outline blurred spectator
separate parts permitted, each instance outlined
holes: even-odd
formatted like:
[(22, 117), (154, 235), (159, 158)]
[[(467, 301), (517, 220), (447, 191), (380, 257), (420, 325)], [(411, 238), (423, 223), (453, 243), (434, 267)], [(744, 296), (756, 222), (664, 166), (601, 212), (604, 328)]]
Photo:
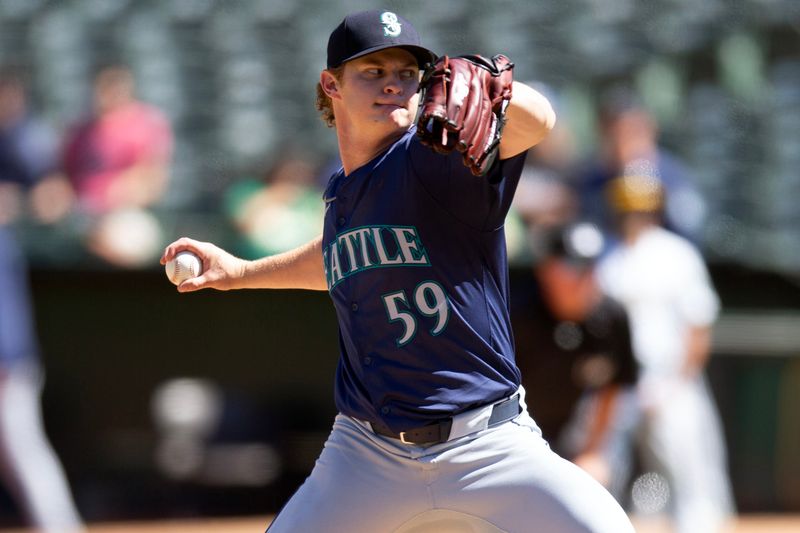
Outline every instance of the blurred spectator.
[(77, 193), (81, 208), (92, 213), (102, 213), (124, 207), (146, 207), (154, 204), (161, 198), (166, 186), (173, 143), (171, 126), (161, 111), (136, 99), (133, 75), (127, 67), (116, 65), (102, 68), (95, 77), (93, 89), (94, 104), (92, 116), (73, 128), (67, 139), (64, 160), (64, 168)]
[(565, 104), (563, 95), (553, 87), (535, 81), (530, 84), (549, 99), (559, 119), (548, 136), (528, 151), (527, 166), (530, 171), (536, 171), (563, 176), (569, 175), (574, 169), (578, 156), (578, 148), (573, 125), (575, 120), (569, 106)]
[(686, 166), (675, 156), (658, 144), (658, 126), (655, 119), (638, 101), (631, 91), (615, 87), (601, 101), (599, 122), (600, 145), (599, 152), (583, 171), (578, 172), (575, 185), (579, 192), (582, 217), (591, 220), (607, 231), (612, 230), (613, 218), (604, 199), (604, 192), (609, 181), (623, 173), (625, 168), (634, 161), (645, 162), (654, 169), (665, 187), (664, 224), (667, 228), (695, 242), (699, 240), (705, 213), (705, 204)]
[(173, 135), (170, 123), (162, 112), (154, 107), (137, 100), (133, 75), (126, 66), (114, 65), (101, 68), (93, 81), (93, 109), (90, 117), (72, 128), (67, 137), (64, 154), (64, 169), (75, 190), (80, 211), (97, 218), (90, 239), (90, 247), (99, 255), (112, 263), (123, 266), (134, 266), (149, 261), (160, 245), (160, 226), (147, 208), (154, 206), (162, 198), (167, 184), (173, 146)]
[(523, 224), (523, 232), (530, 258), (534, 262), (538, 261), (540, 253), (546, 249), (546, 240), (550, 238), (552, 231), (575, 220), (578, 215), (578, 202), (573, 189), (562, 179), (560, 174), (546, 170), (533, 164), (524, 168), (512, 205), (513, 216), (519, 218)]
[(317, 170), (315, 164), (309, 161), (308, 155), (301, 155), (294, 149), (283, 149), (279, 158), (266, 172), (262, 180), (249, 179), (237, 182), (226, 194), (226, 210), (244, 239), (239, 252), (244, 256), (254, 258), (286, 251), (306, 242), (321, 231), (324, 212), (324, 204), (321, 198), (321, 190), (317, 188)]
[[(24, 80), (21, 74), (10, 68), (0, 70), (0, 175), (0, 186), (4, 190), (0, 195), (0, 224), (8, 223), (28, 207), (37, 220), (47, 223), (57, 222), (67, 214), (72, 202), (71, 188), (64, 182), (63, 177), (58, 171), (58, 139), (56, 133), (47, 124), (30, 113)], [(29, 205), (24, 206), (22, 190), (27, 189)]]
[(553, 105), (559, 120), (549, 135), (541, 142), (529, 150), (525, 164), (506, 224), (506, 234), (509, 256), (513, 258), (518, 247), (525, 248), (533, 256), (525, 259), (536, 261), (536, 252), (543, 249), (541, 240), (547, 237), (555, 227), (563, 226), (577, 218), (579, 206), (576, 195), (564, 177), (570, 175), (576, 162), (577, 148), (570, 119), (569, 110), (562, 104), (560, 95), (550, 87), (533, 81), (531, 85), (544, 94)]
[(616, 220), (616, 229), (621, 240), (598, 265), (598, 276), (602, 289), (625, 305), (630, 317), (634, 351), (641, 369), (637, 390), (642, 410), (643, 422), (641, 429), (645, 466), (662, 477), (669, 489), (655, 493), (633, 490), (634, 504), (649, 512), (670, 509), (678, 533), (712, 533), (721, 529), (732, 511), (732, 498), (727, 474), (725, 445), (721, 424), (703, 373), (710, 353), (712, 325), (718, 314), (719, 302), (701, 256), (690, 242), (660, 226), (665, 190), (653, 171), (646, 175), (647, 165), (633, 165), (640, 173), (620, 176), (610, 181), (605, 191)]
[[(29, 113), (23, 80), (14, 73), (0, 71), (0, 453), (4, 461), (0, 472), (7, 488), (25, 514), (30, 524), (42, 531), (62, 533), (81, 529), (81, 521), (76, 510), (61, 466), (44, 432), (40, 401), (43, 384), (43, 373), (40, 366), (24, 256), (16, 242), (10, 225), (24, 210), (26, 193), (38, 186), (48, 187), (55, 165), (56, 144), (49, 130)], [(50, 195), (37, 196), (35, 210), (45, 221), (53, 221), (65, 212), (65, 206), (49, 201)]]
[(621, 501), (630, 470), (632, 437), (638, 418), (634, 391), (637, 375), (637, 367), (633, 355), (627, 314), (620, 304), (601, 293), (597, 286), (594, 274), (595, 261), (603, 248), (603, 234), (588, 222), (551, 227), (538, 244), (537, 261), (534, 267), (536, 287), (526, 292), (526, 302), (516, 300), (518, 309), (513, 310), (518, 365), (526, 391), (526, 401), (545, 437), (561, 455), (571, 460), (586, 470), (605, 486)]

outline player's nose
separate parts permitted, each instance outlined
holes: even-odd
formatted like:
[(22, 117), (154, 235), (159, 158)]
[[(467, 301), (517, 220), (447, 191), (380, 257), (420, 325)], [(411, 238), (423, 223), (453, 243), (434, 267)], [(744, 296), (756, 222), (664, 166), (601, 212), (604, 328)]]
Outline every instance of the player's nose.
[(398, 73), (394, 73), (394, 74), (387, 76), (387, 80), (384, 86), (384, 93), (389, 94), (395, 94), (399, 95), (403, 94), (404, 90), (404, 83), (402, 79)]
[(392, 83), (388, 83), (384, 88), (384, 94), (401, 95), (402, 93), (402, 87), (398, 84)]

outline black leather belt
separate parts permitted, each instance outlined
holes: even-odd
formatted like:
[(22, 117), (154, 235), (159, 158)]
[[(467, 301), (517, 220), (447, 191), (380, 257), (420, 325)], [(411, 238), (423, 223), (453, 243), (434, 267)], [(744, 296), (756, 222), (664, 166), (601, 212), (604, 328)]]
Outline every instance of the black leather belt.
[[(406, 444), (437, 444), (449, 441), (453, 421), (452, 417), (416, 428), (398, 433), (394, 432), (382, 424), (369, 423), (376, 434), (395, 438)], [(487, 427), (491, 427), (512, 419), (519, 415), (521, 411), (519, 400), (520, 395), (517, 393), (512, 396), (493, 405), (492, 411), (488, 421)]]

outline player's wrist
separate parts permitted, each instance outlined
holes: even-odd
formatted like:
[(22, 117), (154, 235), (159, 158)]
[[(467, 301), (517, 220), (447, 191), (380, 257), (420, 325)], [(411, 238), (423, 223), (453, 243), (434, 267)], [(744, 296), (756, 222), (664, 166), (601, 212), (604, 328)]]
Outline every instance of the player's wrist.
[(233, 288), (237, 289), (248, 287), (249, 280), (251, 280), (258, 270), (254, 261), (234, 257), (232, 268), (230, 269), (229, 278)]

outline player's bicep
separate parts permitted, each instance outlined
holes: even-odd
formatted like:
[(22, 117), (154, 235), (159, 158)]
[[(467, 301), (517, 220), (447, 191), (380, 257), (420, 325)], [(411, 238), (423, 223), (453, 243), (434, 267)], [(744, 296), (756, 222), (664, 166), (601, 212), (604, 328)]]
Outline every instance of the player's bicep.
[(550, 102), (540, 93), (527, 85), (514, 81), (512, 97), (506, 112), (506, 121), (499, 147), (499, 159), (508, 159), (526, 151), (543, 140), (554, 126), (556, 121), (556, 116)]

